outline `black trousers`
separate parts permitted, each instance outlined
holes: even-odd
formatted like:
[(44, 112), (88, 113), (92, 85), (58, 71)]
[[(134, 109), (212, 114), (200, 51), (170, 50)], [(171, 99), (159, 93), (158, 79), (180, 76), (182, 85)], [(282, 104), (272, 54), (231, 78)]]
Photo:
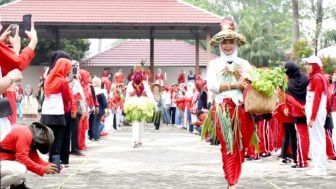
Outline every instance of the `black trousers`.
[(77, 152), (79, 151), (78, 136), (78, 129), (79, 121), (81, 116), (78, 113), (76, 117), (77, 118), (70, 118), (70, 125), (71, 141), (70, 139), (71, 145), (71, 151), (73, 152)]
[(65, 113), (65, 117), (66, 125), (64, 131), (63, 138), (60, 151), (60, 157), (61, 163), (65, 164), (69, 164), (70, 148), (70, 142), (71, 136), (70, 138), (71, 128), (71, 114), (69, 113)]
[(117, 126), (116, 117), (116, 113), (113, 113), (113, 129), (116, 130), (117, 130)]
[(289, 144), (291, 145), (292, 157), (295, 163), (297, 160), (297, 141), (296, 132), (295, 128), (294, 123), (285, 123), (283, 124), (284, 130), (284, 134), (282, 142), (281, 154), (281, 158), (284, 159), (286, 159), (288, 155), (287, 154), (287, 150), (289, 146)]
[(161, 111), (157, 111), (159, 112), (154, 112), (155, 116), (154, 117), (153, 123), (155, 127), (156, 130), (159, 130), (160, 125), (161, 121)]
[(60, 155), (61, 150), (63, 142), (65, 130), (66, 130), (67, 126), (61, 125), (48, 125), (53, 132), (54, 134), (55, 139), (50, 149), (49, 154), (49, 162), (52, 162), (52, 156), (55, 155)]
[(169, 111), (170, 113), (171, 124), (175, 124), (175, 119), (176, 107), (170, 107)]
[(94, 123), (94, 116), (95, 118), (93, 111), (91, 114), (90, 112), (89, 119), (89, 124), (88, 135), (90, 140), (91, 140), (95, 137), (93, 135)]

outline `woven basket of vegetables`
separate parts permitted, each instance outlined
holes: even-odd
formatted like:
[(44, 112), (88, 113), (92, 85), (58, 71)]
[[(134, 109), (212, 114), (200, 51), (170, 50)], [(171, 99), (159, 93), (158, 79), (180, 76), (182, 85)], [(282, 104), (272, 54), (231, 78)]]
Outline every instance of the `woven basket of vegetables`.
[(271, 68), (266, 70), (260, 68), (252, 71), (251, 73), (252, 79), (251, 87), (248, 90), (245, 97), (244, 102), (245, 111), (247, 112), (259, 114), (260, 113), (269, 113), (273, 112), (276, 107), (278, 100), (278, 96), (275, 91), (278, 89), (285, 91), (287, 87), (287, 83), (285, 75), (285, 70), (279, 66), (275, 68)]

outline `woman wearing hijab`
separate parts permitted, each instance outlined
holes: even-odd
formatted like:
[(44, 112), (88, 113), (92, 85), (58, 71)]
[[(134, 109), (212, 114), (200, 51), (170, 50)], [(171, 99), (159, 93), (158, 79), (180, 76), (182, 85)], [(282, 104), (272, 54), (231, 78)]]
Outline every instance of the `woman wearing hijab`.
[[(221, 56), (218, 58), (209, 62), (207, 73), (207, 80), (208, 88), (213, 94), (214, 100), (213, 105), (211, 108), (212, 113), (211, 118), (213, 125), (212, 127), (216, 127), (216, 135), (219, 140), (221, 145), (221, 149), (223, 165), (223, 169), (225, 174), (225, 178), (228, 183), (228, 188), (234, 188), (238, 181), (241, 173), (242, 163), (244, 159), (245, 148), (247, 147), (251, 140), (254, 129), (253, 121), (251, 115), (245, 112), (243, 104), (243, 94), (242, 90), (247, 86), (247, 82), (244, 80), (247, 75), (247, 71), (253, 69), (249, 62), (239, 57), (238, 56), (238, 47), (244, 44), (246, 40), (243, 36), (234, 31), (234, 21), (225, 19), (222, 24), (222, 30), (214, 36), (211, 41), (211, 45), (219, 46)], [(225, 129), (228, 125), (221, 124), (224, 122), (215, 121), (224, 119), (223, 112), (224, 112), (229, 116), (232, 121), (229, 129)], [(225, 137), (230, 135), (232, 137)]]
[(95, 96), (92, 95), (91, 90), (90, 81), (91, 83), (91, 77), (90, 73), (86, 70), (82, 69), (81, 68), (79, 72), (80, 76), (80, 82), (83, 89), (84, 94), (85, 98), (85, 101), (87, 105), (87, 113), (83, 115), (82, 116), (80, 119), (78, 129), (78, 140), (79, 150), (85, 150), (86, 148), (85, 140), (86, 136), (86, 132), (89, 128), (89, 116), (92, 112), (89, 111), (90, 108), (91, 110), (95, 109)]
[(312, 160), (311, 162), (312, 168), (306, 173), (313, 176), (325, 176), (327, 173), (327, 166), (326, 143), (326, 138), (325, 131), (324, 127), (327, 114), (327, 100), (328, 82), (322, 70), (322, 63), (321, 59), (315, 56), (312, 56), (304, 60), (306, 63), (306, 69), (309, 76), (309, 84), (307, 90), (305, 110), (307, 121), (309, 127), (310, 147), (311, 156)]
[(63, 141), (63, 137), (65, 130), (67, 126), (66, 122), (65, 113), (67, 109), (71, 109), (71, 117), (76, 117), (76, 106), (72, 98), (72, 94), (67, 77), (70, 72), (72, 67), (70, 59), (64, 58), (60, 58), (56, 60), (55, 59), (55, 63), (49, 73), (44, 84), (44, 91), (45, 97), (42, 105), (41, 120), (42, 123), (49, 126), (54, 132), (55, 140), (50, 150), (49, 155), (49, 160), (51, 163), (53, 155), (60, 155), (60, 153)]
[[(293, 118), (296, 131), (297, 139), (297, 159), (296, 164), (291, 167), (294, 168), (303, 168), (308, 167), (309, 140), (309, 134), (305, 115), (304, 110), (304, 106), (306, 102), (307, 87), (309, 83), (309, 80), (307, 76), (301, 73), (299, 68), (294, 62), (288, 62), (285, 64), (286, 74), (288, 77), (288, 88), (286, 91), (286, 103), (288, 106)], [(288, 111), (285, 112), (288, 114)]]
[[(43, 77), (47, 77), (47, 75), (49, 75), (51, 71), (54, 67), (56, 63), (56, 61), (60, 58), (72, 59), (70, 55), (67, 53), (63, 51), (59, 50), (55, 51), (54, 50), (51, 54), (51, 56), (48, 62), (49, 66), (45, 69), (43, 75), (41, 79), (40, 78), (40, 82), (39, 95), (38, 99), (40, 99), (39, 102), (41, 107), (44, 100), (44, 92), (43, 87), (44, 89), (44, 83), (46, 79), (47, 78), (43, 78)], [(40, 113), (40, 110), (39, 111)]]
[[(127, 117), (127, 104), (129, 104), (135, 100), (138, 101), (144, 100), (146, 99), (141, 99), (141, 97), (145, 97), (152, 101), (154, 105), (155, 103), (154, 97), (153, 95), (148, 84), (147, 84), (146, 80), (144, 80), (143, 74), (141, 69), (135, 69), (133, 73), (133, 77), (131, 83), (130, 81), (127, 87), (125, 101), (125, 112)], [(142, 120), (136, 120), (138, 119), (131, 120), (132, 124), (132, 136), (133, 148), (137, 148), (142, 146), (142, 141), (144, 130), (144, 125), (146, 120), (146, 116), (147, 115), (143, 114)], [(128, 113), (133, 114), (133, 111)], [(145, 103), (144, 106), (148, 106)]]
[(94, 115), (94, 121), (92, 127), (92, 138), (96, 141), (98, 141), (100, 137), (101, 132), (103, 131), (104, 127), (103, 121), (104, 117), (107, 107), (107, 99), (101, 87), (102, 85), (102, 81), (100, 78), (96, 77), (95, 76), (92, 80), (92, 86), (94, 87), (95, 97), (97, 100), (98, 106), (98, 110), (97, 114)]

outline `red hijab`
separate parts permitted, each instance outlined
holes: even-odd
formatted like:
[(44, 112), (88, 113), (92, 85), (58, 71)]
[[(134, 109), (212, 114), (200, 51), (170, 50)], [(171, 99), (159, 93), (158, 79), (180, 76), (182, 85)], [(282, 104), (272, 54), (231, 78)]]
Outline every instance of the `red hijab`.
[(86, 70), (82, 69), (81, 68), (79, 72), (80, 76), (80, 81), (83, 87), (84, 87), (90, 83), (90, 77), (91, 77), (89, 72)]
[(54, 67), (48, 75), (44, 84), (44, 91), (46, 96), (53, 94), (61, 93), (62, 91), (62, 86), (64, 81), (66, 80), (67, 76), (70, 72), (72, 67), (71, 60), (65, 58), (61, 58), (57, 60)]
[(141, 70), (135, 70), (133, 74), (133, 80), (132, 85), (134, 89), (135, 95), (139, 96), (138, 97), (142, 96), (142, 95), (144, 91), (144, 86), (142, 80), (143, 82), (143, 73), (142, 75)]
[(318, 64), (314, 63), (312, 65), (312, 73), (309, 74), (309, 78), (310, 82), (314, 77), (320, 77), (322, 79), (324, 87), (324, 91), (327, 96), (328, 94), (328, 81), (322, 69)]

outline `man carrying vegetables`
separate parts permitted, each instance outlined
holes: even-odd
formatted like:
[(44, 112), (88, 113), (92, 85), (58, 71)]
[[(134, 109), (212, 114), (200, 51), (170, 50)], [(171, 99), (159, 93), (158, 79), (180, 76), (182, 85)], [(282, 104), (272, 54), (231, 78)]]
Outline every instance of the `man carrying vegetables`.
[(245, 112), (243, 101), (243, 89), (249, 84), (246, 80), (248, 77), (248, 73), (252, 68), (249, 62), (237, 56), (238, 47), (245, 43), (245, 38), (234, 30), (234, 23), (232, 20), (224, 19), (222, 23), (222, 30), (211, 38), (211, 44), (219, 47), (221, 56), (220, 57), (209, 62), (207, 70), (207, 78), (208, 88), (213, 94), (214, 101), (211, 109), (205, 121), (202, 136), (207, 135), (213, 138), (217, 137), (221, 145), (221, 149), (224, 174), (228, 184), (228, 188), (234, 188), (239, 179), (244, 158), (245, 149), (250, 142), (254, 129), (253, 121), (250, 113)]

